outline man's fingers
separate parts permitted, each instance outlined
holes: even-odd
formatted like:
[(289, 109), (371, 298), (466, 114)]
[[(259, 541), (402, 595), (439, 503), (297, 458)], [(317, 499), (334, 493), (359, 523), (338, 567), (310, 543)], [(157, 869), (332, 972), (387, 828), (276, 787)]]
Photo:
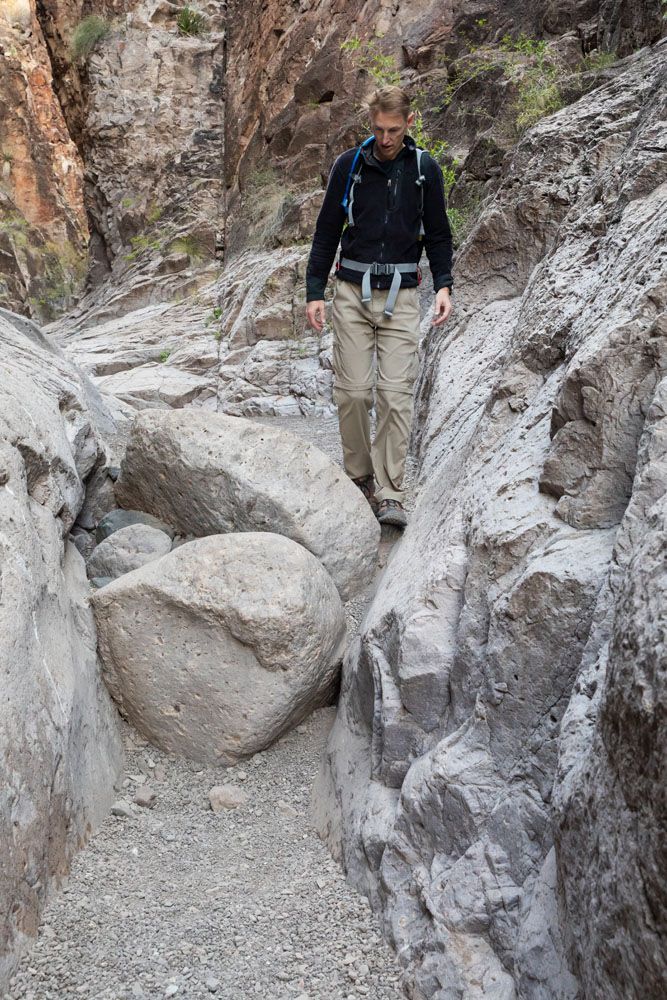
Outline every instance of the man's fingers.
[(437, 326), (442, 325), (448, 318), (452, 310), (452, 304), (450, 298), (438, 300), (436, 299), (435, 314), (432, 325)]
[(320, 333), (323, 328), (325, 319), (325, 313), (324, 302), (316, 302), (308, 305), (306, 311), (307, 321), (310, 327)]

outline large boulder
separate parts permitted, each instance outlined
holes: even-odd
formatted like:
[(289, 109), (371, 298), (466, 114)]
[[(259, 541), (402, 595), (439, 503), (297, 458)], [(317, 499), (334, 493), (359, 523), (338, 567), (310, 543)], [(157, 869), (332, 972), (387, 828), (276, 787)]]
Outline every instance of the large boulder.
[(168, 555), (118, 579), (93, 595), (93, 602), (98, 628), (98, 641), (108, 687), (124, 715), (149, 741), (162, 748), (205, 762), (229, 765), (262, 749), (330, 699), (336, 685), (345, 637), (345, 614), (334, 583), (318, 561), (302, 547), (279, 534), (250, 532), (213, 536), (186, 543)]
[(344, 600), (359, 592), (372, 580), (381, 530), (366, 501), (340, 468), (317, 448), (286, 431), (236, 417), (190, 411), (150, 411), (142, 411), (134, 421), (116, 489), (120, 505), (145, 510), (175, 526), (182, 534), (200, 536), (227, 532), (268, 531), (288, 536), (314, 554), (331, 574)]
[(173, 540), (164, 532), (147, 524), (133, 524), (115, 531), (95, 548), (87, 563), (88, 577), (103, 577), (116, 578), (163, 556), (171, 550)]

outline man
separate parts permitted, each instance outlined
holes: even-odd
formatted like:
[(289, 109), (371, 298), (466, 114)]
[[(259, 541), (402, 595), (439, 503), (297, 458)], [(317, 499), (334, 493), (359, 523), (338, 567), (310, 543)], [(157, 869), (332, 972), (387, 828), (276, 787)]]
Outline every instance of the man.
[[(414, 120), (407, 94), (399, 87), (385, 87), (375, 92), (367, 103), (374, 134), (363, 144), (341, 154), (333, 165), (317, 222), (307, 270), (307, 322), (320, 333), (325, 319), (324, 290), (340, 241), (341, 255), (337, 265), (333, 307), (334, 400), (337, 406), (346, 472), (363, 492), (381, 523), (406, 526), (403, 483), (413, 408), (413, 387), (417, 375), (420, 332), (418, 261), (425, 246), (432, 273), (436, 295), (433, 325), (445, 323), (451, 312), (452, 237), (446, 211), (442, 170), (426, 151), (418, 157), (414, 140), (407, 133)], [(371, 444), (370, 425), (374, 381), (376, 390), (376, 435)], [(374, 380), (374, 351), (377, 355), (377, 379)]]

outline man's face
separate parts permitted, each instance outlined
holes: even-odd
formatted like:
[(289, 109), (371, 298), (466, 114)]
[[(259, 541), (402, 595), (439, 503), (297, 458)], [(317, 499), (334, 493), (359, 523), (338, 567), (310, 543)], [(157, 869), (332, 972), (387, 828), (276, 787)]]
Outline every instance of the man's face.
[(375, 152), (378, 159), (385, 160), (394, 159), (402, 147), (404, 137), (414, 121), (414, 113), (410, 113), (406, 119), (400, 114), (389, 114), (378, 110), (372, 117), (372, 126), (375, 139)]

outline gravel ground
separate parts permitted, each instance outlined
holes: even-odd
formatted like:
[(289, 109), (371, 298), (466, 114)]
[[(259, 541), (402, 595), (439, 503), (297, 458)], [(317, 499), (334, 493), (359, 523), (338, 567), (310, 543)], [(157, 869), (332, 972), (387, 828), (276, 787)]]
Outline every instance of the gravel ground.
[[(278, 1000), (400, 1000), (403, 995), (397, 961), (383, 940), (366, 900), (350, 887), (308, 820), (310, 792), (335, 709), (320, 710), (267, 751), (232, 769), (204, 767), (157, 751), (124, 724), (127, 774), (118, 790), (117, 815), (111, 815), (74, 860), (70, 877), (46, 907), (37, 941), (22, 962), (3, 1000), (128, 1000), (139, 997), (181, 997)], [(336, 419), (289, 419), (274, 421), (307, 438), (341, 461)], [(231, 785), (240, 806), (213, 812), (209, 791), (220, 784)], [(349, 634), (357, 630), (368, 596), (347, 604)], [(382, 566), (400, 533), (385, 527), (380, 562)], [(153, 805), (140, 806), (132, 800), (143, 797)]]

